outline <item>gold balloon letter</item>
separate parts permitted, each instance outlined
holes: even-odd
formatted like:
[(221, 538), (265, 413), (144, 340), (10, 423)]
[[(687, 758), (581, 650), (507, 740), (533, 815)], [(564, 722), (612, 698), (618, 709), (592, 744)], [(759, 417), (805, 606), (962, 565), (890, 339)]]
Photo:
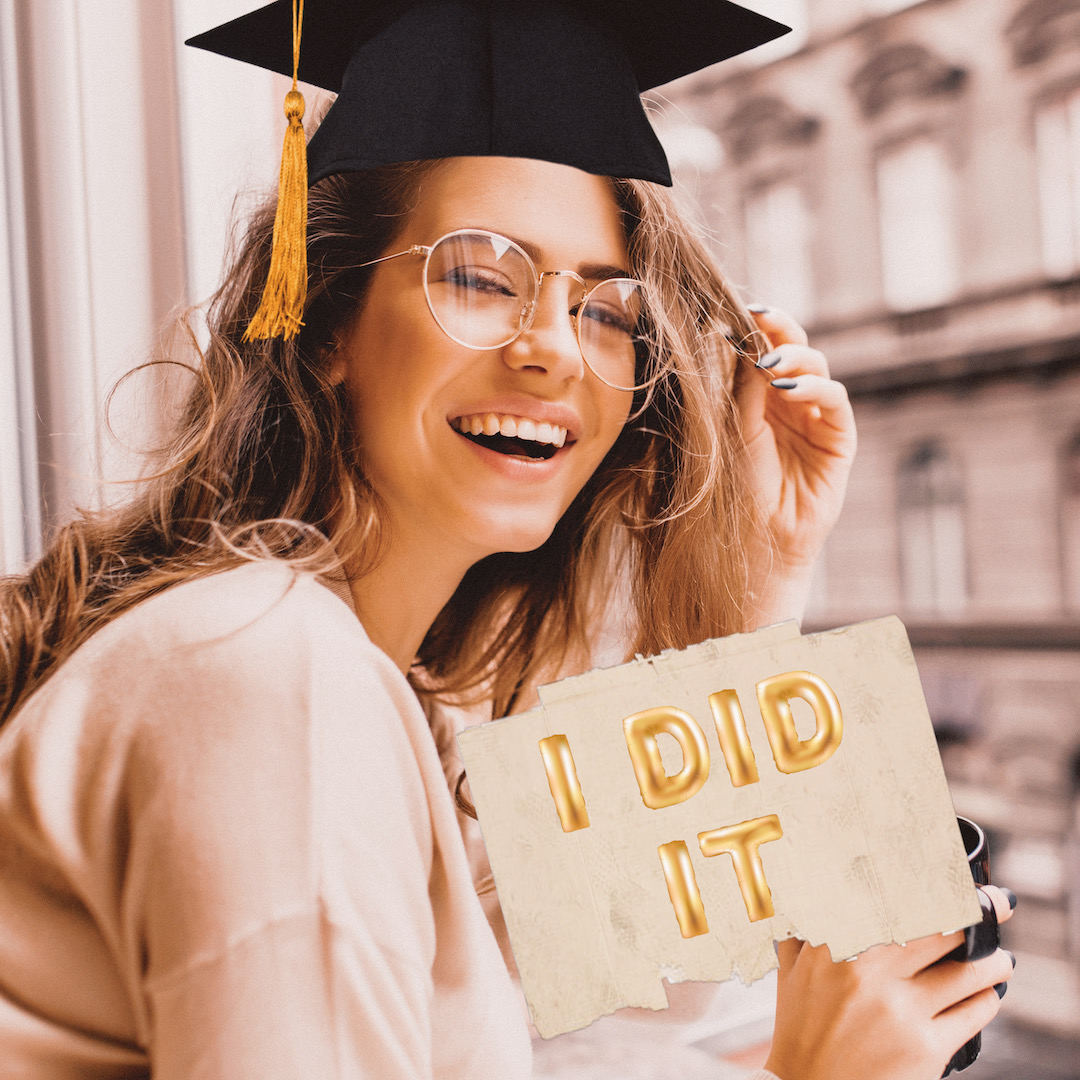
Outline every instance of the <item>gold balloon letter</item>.
[(709, 701), (724, 758), (733, 786), (738, 787), (758, 782), (759, 778), (752, 748), (748, 738), (743, 711), (735, 691), (730, 689), (711, 694)]
[(760, 844), (780, 839), (783, 834), (776, 814), (739, 823), (735, 825), (698, 834), (699, 844), (704, 855), (708, 857), (727, 852), (731, 854), (743, 899), (751, 922), (771, 917), (774, 913), (770, 890), (766, 881), (759, 851)]
[[(759, 705), (778, 770), (787, 774), (807, 770), (823, 763), (832, 755), (841, 742), (843, 727), (840, 705), (831, 687), (820, 676), (804, 671), (794, 671), (772, 677), (756, 684)], [(812, 706), (816, 720), (816, 731), (810, 739), (803, 741), (799, 739), (788, 700), (793, 697), (802, 698)]]
[[(684, 711), (674, 707), (658, 707), (634, 714), (624, 719), (624, 733), (643, 801), (648, 808), (659, 809), (678, 804), (692, 797), (701, 787), (709, 775), (709, 750), (703, 732), (694, 719)], [(683, 757), (683, 767), (679, 773), (670, 777), (665, 773), (655, 735), (662, 732), (672, 735), (679, 743)]]
[(540, 740), (539, 744), (551, 793), (554, 799), (563, 831), (568, 832), (588, 828), (590, 824), (574, 761), (565, 735), (559, 734)]
[(682, 937), (689, 938), (708, 933), (708, 926), (703, 905), (686, 844), (680, 840), (661, 845), (658, 850), (671, 902), (676, 914)]

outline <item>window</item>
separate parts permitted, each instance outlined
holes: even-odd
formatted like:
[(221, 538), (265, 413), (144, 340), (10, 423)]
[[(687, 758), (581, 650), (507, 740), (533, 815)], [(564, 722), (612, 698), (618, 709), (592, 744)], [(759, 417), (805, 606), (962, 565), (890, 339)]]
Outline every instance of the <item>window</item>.
[(29, 262), (26, 232), (26, 202), (22, 182), (23, 174), (19, 70), (14, 13), (7, 7), (0, 7), (0, 573), (19, 573), (39, 552), (40, 514), (36, 436), (33, 358), (29, 321)]
[(946, 450), (938, 442), (928, 441), (917, 446), (901, 464), (898, 480), (900, 543), (902, 584), (905, 604), (912, 612), (927, 616), (954, 616), (961, 612), (967, 602), (967, 564), (962, 483), (958, 470)]
[(1067, 443), (1061, 458), (1061, 531), (1063, 582), (1063, 595), (1066, 608), (1069, 612), (1080, 612), (1080, 428)]
[(774, 184), (747, 199), (745, 210), (747, 272), (752, 294), (762, 302), (782, 308), (799, 321), (808, 321), (813, 307), (810, 253), (810, 219), (802, 189), (794, 183)]
[(1035, 133), (1042, 230), (1043, 267), (1051, 277), (1064, 278), (1080, 272), (1080, 92), (1074, 92), (1071, 96), (1044, 107), (1037, 113)]
[(877, 169), (883, 289), (886, 304), (895, 311), (908, 311), (937, 306), (954, 298), (959, 288), (959, 260), (956, 248), (954, 210), (955, 204), (954, 177), (943, 146), (933, 141), (924, 139), (907, 143), (880, 156)]

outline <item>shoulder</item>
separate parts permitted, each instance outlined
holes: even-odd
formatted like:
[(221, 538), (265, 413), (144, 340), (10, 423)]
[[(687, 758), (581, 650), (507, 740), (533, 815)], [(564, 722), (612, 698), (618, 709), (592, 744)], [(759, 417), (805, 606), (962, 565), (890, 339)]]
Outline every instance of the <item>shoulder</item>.
[(108, 624), (71, 657), (67, 666), (74, 670), (139, 671), (143, 678), (166, 674), (171, 665), (207, 669), (239, 662), (239, 667), (230, 669), (240, 676), (253, 664), (273, 663), (283, 675), (321, 655), (348, 652), (378, 668), (388, 659), (369, 640), (353, 611), (312, 574), (296, 571), (284, 563), (264, 560), (185, 582), (148, 598)]
[(282, 562), (268, 560), (254, 562), (175, 585), (145, 600), (106, 626), (88, 644), (102, 653), (128, 649), (144, 642), (157, 653), (164, 649), (212, 649), (248, 635), (260, 637), (277, 635), (291, 626), (346, 634), (356, 643), (367, 643), (367, 638), (351, 609), (312, 574), (299, 571)]
[(391, 711), (411, 726), (427, 724), (408, 683), (385, 654), (371, 643), (351, 607), (313, 575), (267, 560), (178, 584), (144, 601), (110, 622), (68, 658), (25, 707), (18, 726), (80, 727), (80, 739), (98, 737), (114, 745), (134, 739), (169, 745), (180, 739), (264, 737), (270, 725), (279, 735), (293, 728), (298, 739), (312, 723), (333, 723), (345, 714), (385, 742), (401, 741), (379, 719)]
[[(311, 573), (297, 573), (285, 564), (259, 563), (186, 582), (147, 599), (106, 625), (65, 661), (0, 735), (0, 817), (6, 790), (25, 782), (37, 790), (68, 794), (50, 801), (49, 814), (66, 823), (73, 808), (99, 823), (126, 814), (160, 847), (168, 837), (192, 864), (242, 862), (237, 844), (262, 854), (267, 844), (309, 852), (315, 836), (321, 848), (364, 818), (373, 826), (360, 838), (415, 851), (422, 869), (430, 834), (425, 794), (438, 761), (423, 710), (404, 676), (368, 638), (352, 609)], [(365, 798), (380, 811), (369, 813)]]

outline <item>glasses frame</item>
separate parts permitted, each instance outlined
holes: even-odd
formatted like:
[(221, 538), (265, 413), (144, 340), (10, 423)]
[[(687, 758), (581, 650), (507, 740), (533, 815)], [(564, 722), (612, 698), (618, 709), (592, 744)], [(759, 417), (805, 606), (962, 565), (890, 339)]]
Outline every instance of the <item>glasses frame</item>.
[[(410, 255), (424, 255), (423, 284), (426, 302), (430, 313), (442, 332), (458, 345), (473, 351), (488, 351), (504, 348), (530, 329), (534, 321), (539, 304), (541, 289), (545, 278), (566, 277), (574, 279), (581, 285), (583, 292), (571, 317), (580, 356), (585, 366), (601, 382), (614, 389), (632, 392), (646, 390), (655, 380), (629, 387), (621, 386), (604, 378), (589, 362), (581, 342), (581, 313), (594, 293), (603, 286), (621, 282), (636, 285), (644, 296), (644, 283), (637, 279), (626, 277), (605, 278), (589, 289), (587, 280), (572, 270), (539, 271), (530, 255), (512, 239), (489, 230), (467, 228), (453, 230), (441, 236), (430, 245), (416, 244), (401, 251), (359, 264), (356, 269), (365, 268)], [(464, 341), (449, 331), (438, 318), (429, 290), (428, 271), (433, 253), (440, 244), (457, 236), (475, 236), (486, 237), (515, 250), (524, 260), (535, 281), (535, 293), (522, 310), (519, 327), (505, 339), (495, 344), (480, 346)]]

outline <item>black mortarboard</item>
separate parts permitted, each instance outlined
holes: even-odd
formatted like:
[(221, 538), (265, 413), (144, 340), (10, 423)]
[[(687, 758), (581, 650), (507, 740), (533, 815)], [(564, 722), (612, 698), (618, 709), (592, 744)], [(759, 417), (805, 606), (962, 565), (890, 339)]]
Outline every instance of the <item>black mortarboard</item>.
[[(765, 43), (788, 31), (783, 25), (726, 0), (334, 0), (306, 0), (298, 75), (301, 80), (340, 94), (308, 146), (309, 179), (409, 160), (469, 155), (531, 157), (572, 165), (594, 173), (671, 183), (666, 158), (641, 106), (639, 93)], [(189, 40), (189, 44), (284, 74), (292, 74), (291, 0), (280, 0)]]
[[(297, 78), (339, 94), (307, 146), (307, 180), (296, 166), (303, 102), (297, 93), (287, 107), (294, 146), (287, 141), (282, 186), (298, 202), (297, 186), (339, 172), (361, 170), (399, 162), (456, 156), (503, 156), (536, 158), (574, 166), (593, 173), (671, 184), (666, 156), (643, 110), (640, 93), (755, 47), (786, 33), (789, 28), (728, 0), (306, 0), (279, 0), (189, 40), (188, 44)], [(296, 333), (303, 301), (300, 293), (283, 302), (282, 291), (295, 292), (299, 261), (296, 215), (291, 225), (281, 227), (283, 259), (291, 259), (294, 270), (270, 275), (278, 294), (266, 331), (248, 329), (254, 337)], [(294, 313), (281, 321), (281, 304)]]

